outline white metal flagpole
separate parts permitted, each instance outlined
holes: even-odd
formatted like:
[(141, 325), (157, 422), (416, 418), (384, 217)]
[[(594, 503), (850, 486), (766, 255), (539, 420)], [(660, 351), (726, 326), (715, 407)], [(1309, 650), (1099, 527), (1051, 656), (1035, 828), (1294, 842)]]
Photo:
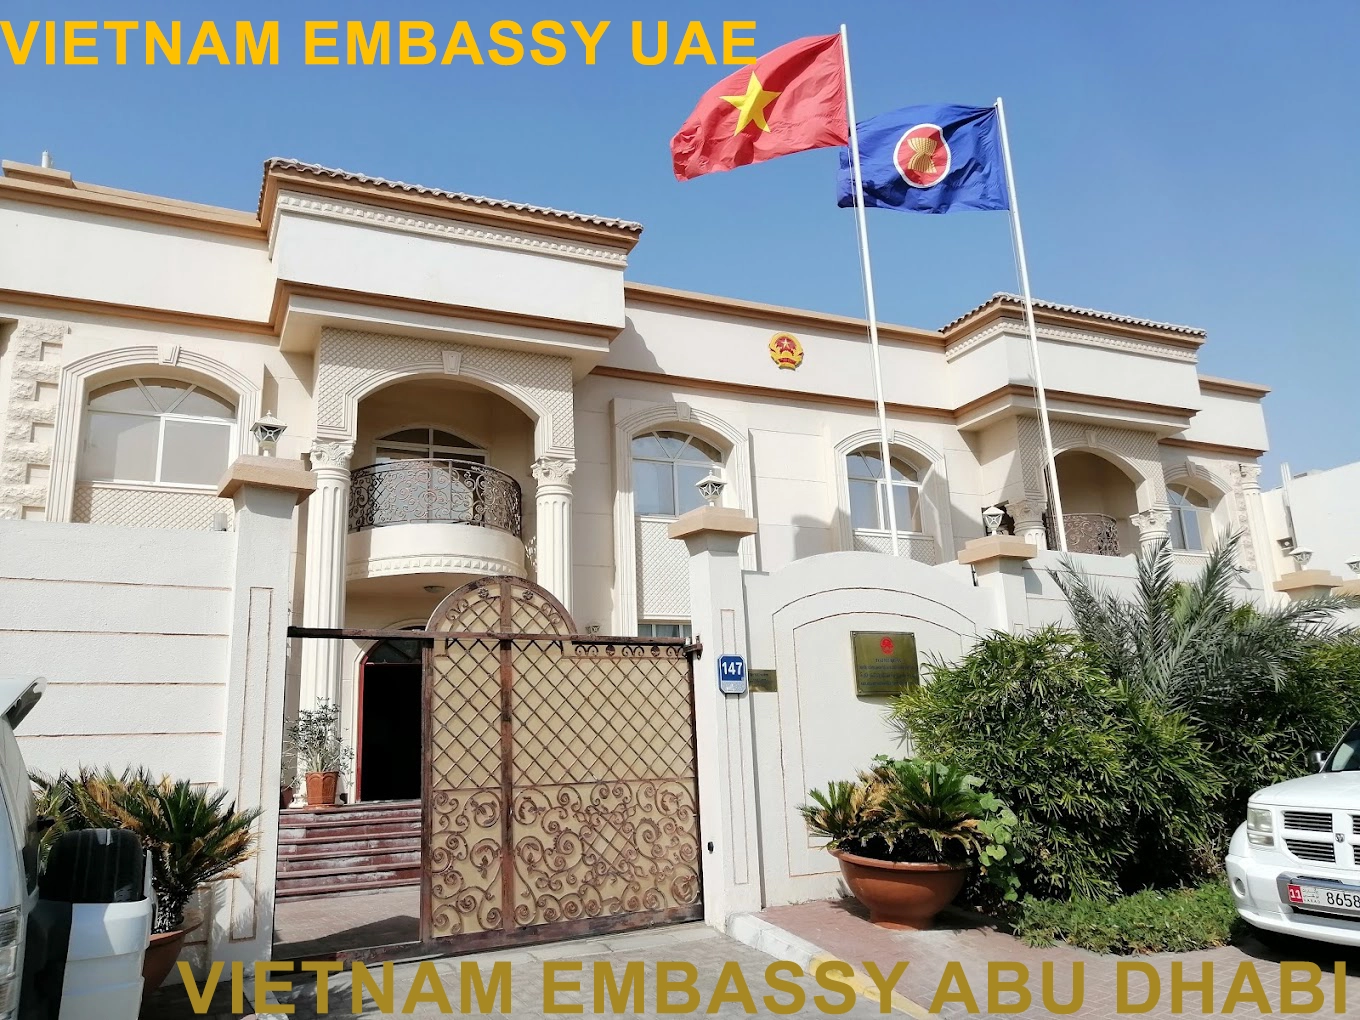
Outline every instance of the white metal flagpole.
[(880, 437), (880, 448), (892, 552), (892, 556), (899, 556), (899, 538), (892, 479), (889, 432), (886, 415), (879, 348), (878, 326), (870, 261), (859, 146), (851, 77), (847, 27), (842, 23), (840, 30), (843, 54), (852, 173), (855, 191), (857, 223), (871, 354)]
[(1047, 468), (1045, 484), (1050, 504), (1049, 508), (1060, 551), (1067, 552), (1065, 524), (1057, 479), (1055, 455), (1040, 362), (1040, 356), (1015, 183), (1002, 99), (998, 96), (996, 103), (1008, 188), (1010, 209), (1027, 325), (1032, 371), (1044, 444)]

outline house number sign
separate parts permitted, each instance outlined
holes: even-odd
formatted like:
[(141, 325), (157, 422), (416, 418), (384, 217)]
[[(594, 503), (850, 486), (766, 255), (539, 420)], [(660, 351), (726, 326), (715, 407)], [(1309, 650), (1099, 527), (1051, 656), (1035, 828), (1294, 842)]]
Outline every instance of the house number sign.
[(747, 692), (748, 684), (746, 663), (744, 657), (737, 655), (722, 655), (717, 660), (718, 683), (720, 692), (724, 694), (743, 694)]

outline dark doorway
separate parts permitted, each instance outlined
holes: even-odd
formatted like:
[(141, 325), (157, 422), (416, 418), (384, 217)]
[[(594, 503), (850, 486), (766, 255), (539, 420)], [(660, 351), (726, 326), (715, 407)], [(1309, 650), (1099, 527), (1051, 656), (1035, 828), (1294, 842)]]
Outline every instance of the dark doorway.
[(360, 706), (356, 780), (358, 799), (362, 801), (415, 800), (421, 797), (421, 710), (422, 672), (420, 643), (414, 640), (387, 639), (371, 648), (360, 669)]

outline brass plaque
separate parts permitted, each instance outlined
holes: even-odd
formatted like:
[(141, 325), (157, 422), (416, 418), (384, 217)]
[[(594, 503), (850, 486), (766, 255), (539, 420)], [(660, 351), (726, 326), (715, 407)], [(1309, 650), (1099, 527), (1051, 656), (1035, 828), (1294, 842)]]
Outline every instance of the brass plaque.
[(919, 683), (919, 672), (916, 643), (913, 633), (853, 631), (852, 636), (857, 696), (894, 696)]
[(776, 671), (772, 669), (750, 669), (748, 673), (749, 690), (755, 692), (777, 692), (777, 680)]

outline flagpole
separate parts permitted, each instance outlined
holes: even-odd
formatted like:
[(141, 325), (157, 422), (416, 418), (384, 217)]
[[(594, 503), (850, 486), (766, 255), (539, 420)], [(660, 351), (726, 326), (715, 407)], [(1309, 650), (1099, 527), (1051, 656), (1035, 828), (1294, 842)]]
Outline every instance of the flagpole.
[(1059, 547), (1062, 552), (1067, 552), (1067, 538), (1056, 469), (1056, 460), (1040, 363), (1039, 348), (1014, 176), (1002, 99), (998, 96), (996, 103), (1008, 188), (1010, 208), (1027, 325), (1031, 364), (1044, 443), (1047, 468), (1045, 484)]
[(879, 347), (878, 326), (870, 261), (859, 145), (850, 66), (847, 28), (843, 23), (840, 27), (843, 56), (852, 169), (856, 199), (855, 206), (875, 390), (875, 397), (879, 428), (880, 451), (882, 460), (892, 553), (894, 557), (899, 556), (899, 538), (892, 479), (889, 432), (884, 398)]

